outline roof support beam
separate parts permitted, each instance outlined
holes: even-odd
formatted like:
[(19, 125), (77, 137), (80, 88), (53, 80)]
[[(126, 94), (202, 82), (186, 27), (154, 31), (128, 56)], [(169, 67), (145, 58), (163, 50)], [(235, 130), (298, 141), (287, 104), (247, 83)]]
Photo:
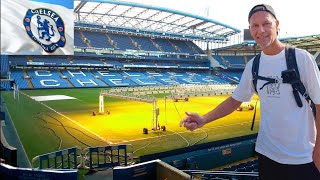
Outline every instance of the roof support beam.
[[(133, 17), (127, 20), (123, 23), (120, 25), (123, 26), (127, 23), (129, 23), (129, 21), (133, 20), (131, 19), (136, 19), (142, 14), (147, 13), (145, 12), (149, 11), (149, 9), (144, 9), (146, 10), (142, 11)], [(134, 26), (141, 23), (135, 23), (137, 24), (133, 25), (134, 29), (136, 26)]]
[(74, 9), (75, 14), (76, 13), (80, 13), (79, 12), (81, 9), (87, 2), (85, 2), (81, 1)]
[(83, 20), (87, 20), (86, 19), (93, 11), (94, 13), (94, 10), (98, 8), (102, 3), (100, 3), (96, 5), (90, 12), (90, 14), (89, 12), (87, 16), (83, 18)]

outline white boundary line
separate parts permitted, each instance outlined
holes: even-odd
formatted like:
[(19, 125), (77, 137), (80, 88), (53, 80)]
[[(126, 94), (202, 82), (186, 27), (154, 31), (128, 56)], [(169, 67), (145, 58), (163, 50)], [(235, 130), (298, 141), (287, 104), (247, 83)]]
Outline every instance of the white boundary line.
[[(97, 137), (103, 141), (109, 144), (115, 144), (113, 143), (112, 142), (107, 140), (99, 135), (88, 129), (83, 126), (70, 118), (61, 113), (57, 111), (45, 104), (41, 102), (37, 101), (35, 102), (37, 102), (51, 110), (56, 113), (70, 121), (77, 125), (83, 129), (89, 132)], [(31, 99), (33, 100), (35, 99), (33, 99), (28, 95), (22, 92), (21, 93), (25, 95)]]

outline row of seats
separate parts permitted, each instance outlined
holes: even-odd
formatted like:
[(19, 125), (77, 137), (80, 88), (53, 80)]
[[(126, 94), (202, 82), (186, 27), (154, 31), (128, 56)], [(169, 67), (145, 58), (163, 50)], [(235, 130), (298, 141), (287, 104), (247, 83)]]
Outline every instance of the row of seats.
[[(217, 61), (218, 61), (219, 64), (225, 67), (237, 68), (241, 68), (244, 69), (246, 63), (245, 60), (245, 56), (223, 56), (213, 55), (213, 58)], [(248, 60), (249, 60), (254, 56), (247, 56)]]
[[(246, 162), (245, 162), (234, 165), (220, 169), (219, 171), (215, 171), (215, 173), (211, 173), (203, 174), (201, 178), (203, 180), (210, 180), (217, 179), (215, 180), (222, 179), (243, 180), (258, 180), (259, 178), (258, 176), (242, 175), (235, 175), (229, 172), (233, 172), (251, 173), (257, 173), (259, 168), (259, 165), (257, 160), (251, 160)], [(225, 171), (228, 171), (225, 173), (221, 173)]]
[(88, 66), (109, 66), (124, 67), (130, 65), (140, 65), (145, 66), (145, 65), (154, 67), (161, 66), (176, 66), (181, 68), (192, 67), (198, 67), (209, 68), (209, 61), (200, 61), (195, 64), (194, 62), (172, 61), (168, 61), (170, 62), (165, 61), (137, 60), (124, 61), (110, 60), (102, 60), (94, 58), (84, 58), (76, 57), (71, 60), (65, 57), (53, 57), (47, 58), (39, 57), (35, 56), (30, 59), (28, 57), (24, 56), (12, 56), (8, 59), (10, 59), (10, 65), (15, 66), (19, 65), (22, 66), (30, 65), (59, 66), (71, 65)]
[(220, 77), (224, 79), (228, 79), (228, 78), (232, 79), (237, 82), (241, 82), (240, 81), (243, 71), (217, 71), (217, 73)]
[(0, 70), (1, 74), (0, 74), (1, 76), (5, 76), (6, 74), (9, 70), (9, 63), (8, 56), (6, 55), (1, 55)]
[(247, 64), (245, 62), (244, 56), (224, 56), (224, 59), (229, 62), (231, 66), (236, 65), (243, 65)]
[(29, 79), (34, 88), (60, 88), (83, 87), (105, 87), (128, 86), (136, 86), (159, 85), (188, 84), (204, 84), (208, 83), (217, 84), (224, 84), (229, 82), (223, 80), (216, 76), (210, 75), (203, 72), (184, 72), (148, 71), (144, 72), (138, 71), (122, 71), (90, 70), (92, 71), (84, 70), (29, 70), (25, 71), (21, 70), (12, 70), (12, 77), (21, 89), (30, 89), (28, 82)]
[(152, 38), (129, 35), (115, 34), (99, 32), (83, 31), (75, 30), (75, 47), (82, 47), (107, 48), (125, 50), (131, 49), (132, 50), (158, 51), (180, 53), (187, 53), (192, 55), (195, 54), (204, 54), (203, 50), (196, 45), (192, 41), (175, 40), (171, 40), (159, 38)]
[(0, 84), (0, 90), (11, 90), (11, 85), (10, 81), (1, 81)]
[[(56, 87), (67, 88), (71, 87), (65, 79), (61, 78), (60, 74), (56, 71), (52, 71), (49, 73), (42, 73), (39, 71), (28, 70), (27, 73), (31, 78), (32, 79), (30, 79), (35, 89), (36, 88), (52, 88)], [(46, 78), (46, 77), (50, 77), (50, 79), (48, 79), (44, 82), (43, 80), (47, 79)], [(46, 84), (48, 86), (46, 86), (42, 84)], [(47, 70), (43, 71), (42, 72), (47, 72), (45, 71)]]
[(11, 79), (14, 79), (15, 83), (17, 84), (20, 89), (28, 89), (31, 87), (29, 87), (27, 79), (24, 78), (25, 76), (23, 71), (21, 70), (11, 70)]
[[(225, 56), (213, 55), (213, 58), (221, 65), (225, 67), (238, 68), (244, 68), (246, 63), (245, 60), (245, 56)], [(320, 55), (317, 55), (317, 57), (315, 57), (316, 62), (319, 64), (320, 64)], [(249, 61), (255, 57), (255, 56), (250, 55), (252, 56), (246, 56), (247, 60)], [(315, 54), (315, 52), (311, 52), (311, 54)]]

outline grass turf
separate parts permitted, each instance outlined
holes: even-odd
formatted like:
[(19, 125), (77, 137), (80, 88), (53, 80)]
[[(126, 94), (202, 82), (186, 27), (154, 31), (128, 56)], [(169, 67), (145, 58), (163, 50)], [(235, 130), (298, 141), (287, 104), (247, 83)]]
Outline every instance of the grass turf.
[[(12, 92), (4, 92), (3, 96), (22, 142), (30, 160), (37, 155), (76, 146), (83, 148), (90, 146), (105, 146), (109, 144), (132, 144), (135, 157), (146, 154), (150, 154), (184, 147), (192, 145), (196, 143), (202, 143), (245, 135), (257, 133), (257, 125), (254, 131), (250, 131), (251, 121), (254, 112), (246, 110), (239, 112), (237, 111), (219, 120), (209, 124), (198, 130), (191, 132), (179, 127), (179, 121), (185, 116), (184, 112), (197, 112), (202, 115), (215, 107), (231, 95), (226, 95), (206, 97), (197, 97), (189, 98), (188, 102), (181, 101), (175, 102), (169, 99), (164, 100), (165, 94), (154, 95), (157, 99), (157, 106), (160, 110), (159, 121), (160, 126), (166, 126), (166, 131), (154, 131), (150, 130), (148, 135), (142, 133), (143, 128), (151, 129), (152, 125), (152, 104), (113, 98), (105, 97), (105, 107), (111, 114), (91, 116), (94, 111), (97, 115), (100, 89), (61, 89), (39, 90), (26, 90), (22, 92), (30, 96), (53, 95), (66, 95), (78, 98), (75, 100), (68, 100), (46, 101), (41, 104), (20, 93), (20, 102), (13, 100)], [(256, 119), (259, 119), (259, 106), (258, 106)]]

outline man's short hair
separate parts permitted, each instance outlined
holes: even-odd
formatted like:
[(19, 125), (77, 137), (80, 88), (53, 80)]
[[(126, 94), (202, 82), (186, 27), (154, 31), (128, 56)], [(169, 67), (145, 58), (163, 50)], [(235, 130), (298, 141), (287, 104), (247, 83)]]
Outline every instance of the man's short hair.
[(276, 16), (274, 9), (269, 5), (264, 4), (260, 4), (255, 6), (250, 10), (249, 14), (248, 19), (249, 22), (251, 17), (254, 13), (261, 11), (269, 12), (275, 19), (277, 19)]

